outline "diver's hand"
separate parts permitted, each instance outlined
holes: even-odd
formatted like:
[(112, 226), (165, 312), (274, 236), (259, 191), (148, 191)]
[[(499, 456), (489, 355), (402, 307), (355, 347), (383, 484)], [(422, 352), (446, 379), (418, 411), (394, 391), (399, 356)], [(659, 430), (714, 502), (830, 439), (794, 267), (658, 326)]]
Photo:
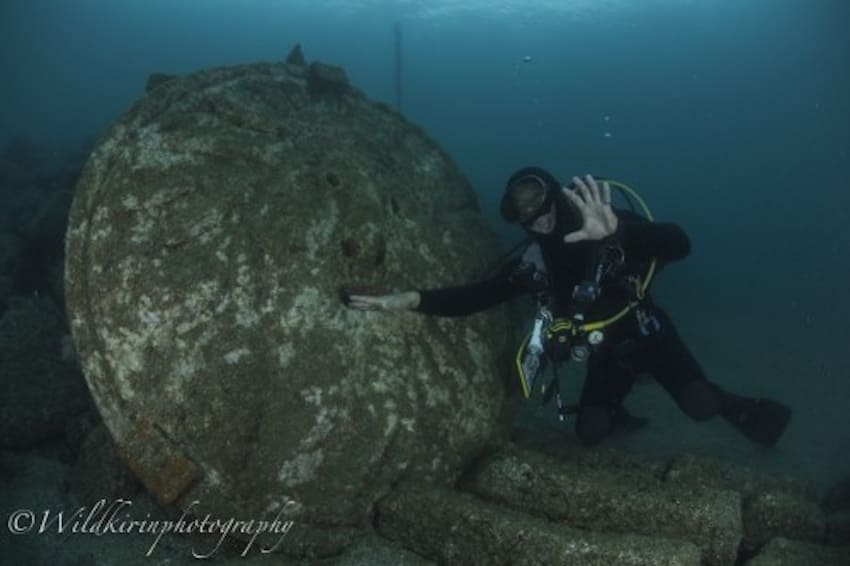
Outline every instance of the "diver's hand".
[(571, 190), (566, 187), (562, 189), (565, 195), (579, 210), (582, 216), (583, 222), (582, 228), (568, 234), (564, 237), (564, 243), (573, 243), (588, 240), (600, 240), (614, 233), (618, 226), (618, 219), (611, 207), (611, 191), (608, 183), (603, 181), (601, 191), (592, 175), (586, 175), (583, 181), (579, 176), (572, 179), (576, 186), (576, 190)]
[(375, 296), (365, 295), (347, 294), (345, 304), (351, 308), (362, 310), (373, 310), (396, 311), (411, 310), (417, 308), (420, 302), (420, 294), (416, 291), (408, 291), (399, 293)]

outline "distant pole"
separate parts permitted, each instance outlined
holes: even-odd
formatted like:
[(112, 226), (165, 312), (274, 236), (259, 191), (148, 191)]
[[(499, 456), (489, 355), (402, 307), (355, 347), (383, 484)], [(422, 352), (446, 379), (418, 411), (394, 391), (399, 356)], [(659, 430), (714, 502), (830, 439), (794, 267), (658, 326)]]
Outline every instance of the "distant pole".
[(401, 24), (397, 22), (395, 25), (395, 81), (396, 101), (397, 111), (402, 114), (402, 39)]

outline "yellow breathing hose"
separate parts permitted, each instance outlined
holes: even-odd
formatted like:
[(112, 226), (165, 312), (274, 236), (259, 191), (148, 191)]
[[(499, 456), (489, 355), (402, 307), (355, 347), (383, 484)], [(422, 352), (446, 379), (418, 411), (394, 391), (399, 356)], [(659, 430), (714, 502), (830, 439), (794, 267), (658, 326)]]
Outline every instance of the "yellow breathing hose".
[[(562, 319), (554, 321), (550, 328), (558, 327), (562, 329), (573, 329), (574, 334), (581, 332), (584, 333), (599, 329), (615, 322), (627, 314), (634, 305), (630, 302), (620, 311), (614, 315), (604, 320), (586, 323), (577, 328), (573, 327), (572, 321)], [(649, 208), (643, 199), (637, 192), (623, 182), (607, 179), (603, 181), (614, 187), (619, 189), (637, 202), (648, 220), (654, 223), (654, 218)], [(521, 357), (531, 336), (527, 336), (521, 344), (516, 357), (516, 366), (521, 378), (524, 397), (528, 398), (531, 392), (526, 378), (523, 374)], [(637, 294), (639, 300), (643, 298), (650, 284), (656, 268), (657, 260), (653, 258), (642, 281), (638, 283)]]
[[(621, 182), (613, 180), (607, 179), (602, 181), (625, 192), (630, 197), (636, 200), (640, 206), (646, 217), (650, 222), (654, 222), (654, 218), (648, 206), (639, 194), (629, 186)], [(630, 304), (625, 306), (622, 310), (605, 320), (587, 323), (576, 329), (579, 332), (588, 332), (602, 328), (614, 322), (623, 316), (631, 309), (632, 305)], [(656, 268), (657, 260), (653, 258), (642, 281), (640, 283), (637, 294), (638, 298), (643, 298), (650, 284)]]

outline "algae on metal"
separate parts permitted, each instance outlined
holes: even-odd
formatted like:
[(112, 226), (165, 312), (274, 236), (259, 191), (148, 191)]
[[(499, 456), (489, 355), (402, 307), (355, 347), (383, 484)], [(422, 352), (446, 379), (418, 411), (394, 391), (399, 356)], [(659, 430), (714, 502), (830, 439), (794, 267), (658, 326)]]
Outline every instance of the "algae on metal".
[(180, 507), (199, 499), (198, 511), (224, 518), (295, 518), (304, 554), (334, 552), (370, 524), (373, 502), (402, 476), (447, 483), (499, 433), (505, 366), (501, 362), (509, 331), (507, 308), (462, 319), (434, 319), (414, 314), (355, 313), (341, 305), (338, 288), (347, 285), (379, 291), (440, 286), (468, 281), (499, 253), (496, 239), (479, 212), (474, 192), (451, 159), (423, 132), (383, 105), (371, 102), (348, 83), (343, 70), (316, 62), (308, 66), (263, 63), (202, 71), (182, 77), (155, 77), (145, 95), (106, 132), (93, 152), (76, 189), (67, 239), (66, 281), (69, 316), (82, 367), (101, 414), (131, 470), (163, 501)]

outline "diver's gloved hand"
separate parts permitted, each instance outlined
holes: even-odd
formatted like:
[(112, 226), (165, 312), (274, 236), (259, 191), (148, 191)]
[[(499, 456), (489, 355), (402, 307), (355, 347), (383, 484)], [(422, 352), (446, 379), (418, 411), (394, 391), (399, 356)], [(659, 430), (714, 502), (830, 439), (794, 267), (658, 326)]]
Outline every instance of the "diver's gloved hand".
[(563, 187), (563, 193), (578, 209), (582, 216), (583, 224), (581, 229), (567, 234), (564, 238), (564, 243), (573, 243), (588, 240), (601, 240), (615, 233), (618, 227), (618, 219), (611, 207), (611, 190), (608, 182), (603, 182), (601, 191), (592, 175), (586, 175), (583, 181), (580, 177), (573, 177), (574, 191)]
[(395, 311), (412, 310), (419, 306), (420, 300), (420, 295), (417, 291), (412, 291), (383, 295), (365, 295), (353, 294), (343, 291), (343, 301), (348, 307), (360, 310), (374, 310)]

